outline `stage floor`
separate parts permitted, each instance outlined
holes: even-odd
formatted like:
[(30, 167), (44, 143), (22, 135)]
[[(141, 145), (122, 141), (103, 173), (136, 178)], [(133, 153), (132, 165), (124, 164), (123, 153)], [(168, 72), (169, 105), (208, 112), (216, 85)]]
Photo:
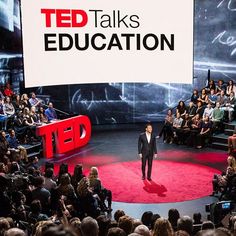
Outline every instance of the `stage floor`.
[[(51, 160), (55, 165), (55, 170), (58, 171), (60, 163), (68, 163), (71, 173), (75, 165), (79, 163), (82, 163), (86, 174), (91, 166), (96, 166), (104, 172), (100, 174), (105, 187), (110, 188), (119, 185), (119, 191), (115, 187), (114, 192), (113, 212), (118, 209), (124, 209), (127, 214), (135, 218), (140, 218), (143, 212), (149, 210), (159, 214), (166, 218), (169, 208), (177, 208), (181, 215), (191, 215), (195, 212), (201, 212), (203, 219), (206, 219), (205, 205), (217, 201), (217, 198), (208, 196), (211, 191), (211, 177), (216, 170), (217, 174), (226, 169), (227, 152), (207, 148), (199, 150), (184, 146), (185, 145), (164, 144), (161, 139), (157, 139), (158, 159), (154, 161), (152, 182), (148, 183), (141, 180), (141, 169), (139, 169), (139, 164), (137, 146), (139, 134), (143, 131), (144, 125), (139, 125), (99, 126), (93, 127), (93, 131), (91, 139), (88, 145), (81, 149), (57, 157)], [(154, 133), (158, 134), (160, 126), (159, 124), (153, 124)], [(196, 185), (200, 191), (199, 196), (190, 193), (196, 189)], [(122, 190), (121, 184), (125, 185), (124, 192), (118, 192)], [(190, 178), (194, 179), (194, 184), (191, 186)], [(203, 174), (206, 181), (200, 181)], [(123, 198), (124, 193), (127, 193), (128, 198)], [(111, 175), (113, 179), (106, 181)], [(182, 176), (184, 176), (182, 182), (179, 182)], [(136, 192), (137, 196), (130, 194)], [(123, 176), (121, 168), (124, 168)], [(116, 182), (118, 178), (121, 182)], [(177, 177), (180, 171), (181, 175)], [(178, 191), (180, 196), (178, 198)], [(164, 175), (168, 172), (168, 175)]]

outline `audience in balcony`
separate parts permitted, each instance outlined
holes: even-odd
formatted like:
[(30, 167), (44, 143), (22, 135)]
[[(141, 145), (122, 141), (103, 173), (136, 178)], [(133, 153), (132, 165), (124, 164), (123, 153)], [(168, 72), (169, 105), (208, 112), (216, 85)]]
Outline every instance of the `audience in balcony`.
[(166, 143), (172, 142), (173, 135), (172, 128), (174, 117), (171, 109), (170, 108), (167, 112), (167, 114), (165, 118), (164, 124), (158, 136), (156, 137), (158, 138), (162, 137), (162, 133), (163, 135), (163, 141), (164, 143), (168, 142)]
[(215, 90), (214, 91), (216, 90), (216, 86), (214, 80), (211, 79), (208, 83), (206, 87), (205, 88), (207, 93), (210, 93), (211, 90)]
[(223, 80), (219, 79), (221, 80), (218, 80), (218, 82), (216, 86), (216, 91), (215, 91), (217, 96), (219, 96), (222, 90), (223, 91), (225, 92), (226, 91), (226, 87)]
[(200, 124), (200, 132), (196, 137), (196, 147), (198, 148), (202, 148), (204, 146), (206, 139), (209, 139), (211, 135), (212, 129), (212, 124), (208, 116), (204, 117), (202, 122)]
[(193, 118), (196, 114), (196, 107), (192, 101), (191, 102), (190, 100), (189, 105), (187, 108), (187, 113), (188, 113), (190, 118)]
[(5, 99), (4, 104), (4, 108), (5, 114), (9, 117), (13, 116), (15, 113), (15, 109), (11, 101), (10, 97), (6, 96)]
[(198, 99), (199, 102), (201, 102), (203, 107), (205, 107), (207, 105), (208, 101), (208, 97), (206, 89), (205, 88), (201, 90), (201, 93)]
[(186, 107), (184, 102), (183, 101), (179, 101), (179, 105), (178, 103), (176, 110), (176, 114), (179, 113), (182, 118), (185, 116), (186, 112)]
[(234, 81), (233, 80), (229, 80), (226, 88), (226, 96), (230, 96), (230, 95), (232, 91), (235, 95), (236, 93), (236, 86), (234, 85)]
[(203, 114), (203, 118), (207, 116), (208, 116), (210, 120), (211, 120), (213, 116), (213, 112), (214, 108), (213, 110), (211, 103), (208, 103), (206, 108), (204, 110)]
[(217, 100), (217, 96), (214, 89), (212, 89), (211, 88), (210, 93), (208, 96), (208, 103), (209, 103), (213, 106), (211, 107), (215, 107)]
[(8, 97), (12, 98), (15, 94), (13, 90), (12, 91), (10, 83), (6, 83), (6, 85), (3, 93), (4, 93), (5, 96)]
[(221, 109), (220, 102), (218, 102), (217, 101), (216, 106), (213, 111), (212, 119), (213, 125), (213, 131), (214, 133), (218, 132), (222, 132), (222, 126), (224, 115), (224, 111)]
[(33, 91), (31, 94), (31, 98), (29, 100), (30, 105), (33, 106), (38, 110), (38, 109), (41, 105), (41, 100), (40, 100), (37, 98), (35, 93)]
[(197, 89), (194, 89), (192, 94), (191, 97), (191, 102), (192, 102), (196, 105), (198, 101), (199, 98), (199, 94)]
[(199, 114), (200, 118), (202, 118), (204, 111), (205, 107), (204, 107), (202, 102), (200, 101), (197, 102), (196, 114)]
[(231, 91), (227, 99), (226, 98), (226, 102), (224, 106), (222, 106), (222, 110), (226, 112), (228, 116), (228, 121), (231, 122), (232, 122), (233, 118), (233, 114), (235, 109), (235, 104), (236, 100), (235, 97), (235, 93), (232, 91)]
[(57, 115), (55, 109), (53, 107), (53, 103), (50, 102), (47, 109), (45, 110), (45, 114), (47, 117), (48, 121), (52, 121), (57, 119)]

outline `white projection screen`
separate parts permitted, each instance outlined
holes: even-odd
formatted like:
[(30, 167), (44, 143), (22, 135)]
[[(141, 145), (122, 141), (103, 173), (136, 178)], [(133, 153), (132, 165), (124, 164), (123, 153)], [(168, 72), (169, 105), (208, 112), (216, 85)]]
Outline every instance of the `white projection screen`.
[(146, 1), (140, 0), (62, 0), (21, 0), (21, 12), (23, 36), (23, 46), (25, 86), (30, 87), (70, 84), (125, 82), (172, 83), (183, 83), (188, 84), (192, 83), (193, 73), (193, 36), (194, 0), (150, 0)]

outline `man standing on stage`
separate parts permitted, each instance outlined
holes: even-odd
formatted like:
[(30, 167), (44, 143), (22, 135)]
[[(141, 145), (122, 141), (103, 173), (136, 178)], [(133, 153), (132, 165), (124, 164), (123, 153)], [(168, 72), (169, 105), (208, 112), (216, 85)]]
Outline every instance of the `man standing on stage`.
[(157, 158), (157, 157), (156, 138), (154, 134), (152, 134), (152, 126), (151, 124), (147, 124), (145, 128), (146, 128), (146, 132), (140, 134), (138, 144), (138, 149), (139, 157), (141, 158), (142, 162), (142, 179), (144, 180), (146, 177), (145, 172), (146, 166), (146, 162), (148, 162), (148, 167), (147, 178), (150, 182), (151, 181), (151, 177), (152, 165), (153, 158)]

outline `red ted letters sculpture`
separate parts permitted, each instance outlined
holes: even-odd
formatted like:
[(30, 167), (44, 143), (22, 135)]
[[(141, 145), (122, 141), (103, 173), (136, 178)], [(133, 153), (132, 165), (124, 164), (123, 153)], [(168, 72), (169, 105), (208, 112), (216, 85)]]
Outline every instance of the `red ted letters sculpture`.
[(42, 136), (43, 142), (44, 154), (47, 159), (53, 157), (53, 138), (55, 139), (56, 149), (56, 153), (61, 154), (83, 146), (89, 142), (91, 135), (91, 124), (89, 118), (86, 116), (78, 116), (74, 117), (64, 120), (60, 120), (43, 126), (37, 127), (36, 132), (38, 136)]

